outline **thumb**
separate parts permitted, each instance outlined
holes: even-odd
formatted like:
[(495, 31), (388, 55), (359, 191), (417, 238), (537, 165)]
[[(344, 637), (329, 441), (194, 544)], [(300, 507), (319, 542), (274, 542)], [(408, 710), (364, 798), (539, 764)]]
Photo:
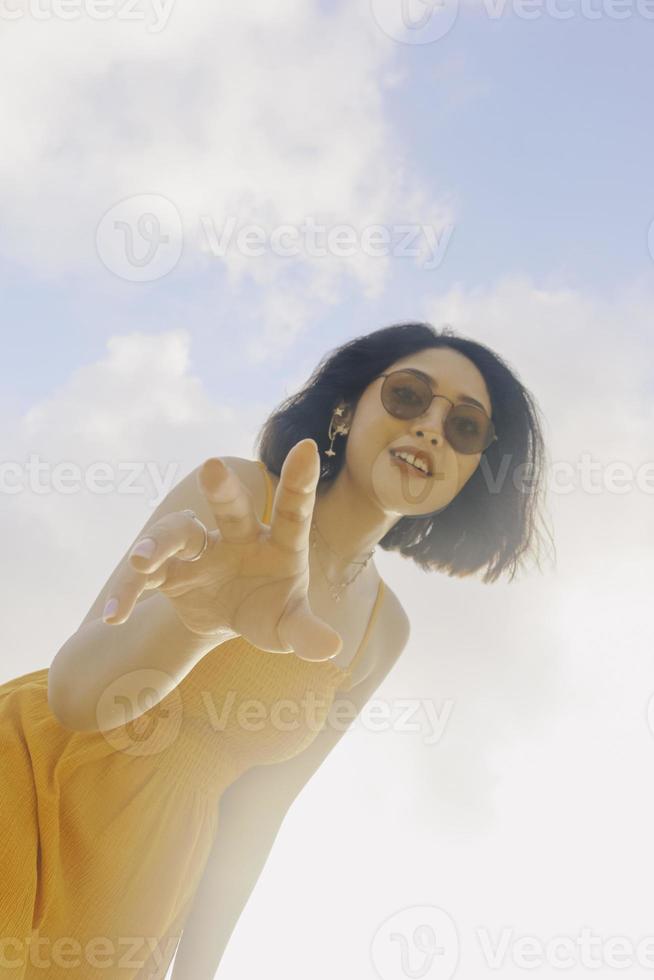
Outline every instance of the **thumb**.
[(306, 593), (284, 611), (277, 627), (278, 634), (283, 643), (289, 645), (297, 656), (311, 662), (328, 660), (339, 653), (343, 645), (340, 634), (312, 612)]

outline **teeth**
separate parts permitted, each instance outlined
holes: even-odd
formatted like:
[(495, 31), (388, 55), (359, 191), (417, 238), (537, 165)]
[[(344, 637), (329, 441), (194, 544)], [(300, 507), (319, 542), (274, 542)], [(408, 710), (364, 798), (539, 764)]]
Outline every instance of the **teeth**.
[(394, 455), (399, 458), (405, 460), (415, 467), (419, 469), (426, 474), (428, 474), (428, 470), (424, 460), (410, 453), (402, 452), (394, 452)]

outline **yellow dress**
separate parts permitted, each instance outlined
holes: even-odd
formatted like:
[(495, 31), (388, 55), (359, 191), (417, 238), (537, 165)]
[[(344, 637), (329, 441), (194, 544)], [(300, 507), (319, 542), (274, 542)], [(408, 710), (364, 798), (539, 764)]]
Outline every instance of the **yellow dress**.
[[(384, 594), (381, 581), (367, 628), (354, 659), (345, 671), (330, 661), (308, 663), (294, 654), (268, 654), (238, 636), (205, 655), (169, 695), (134, 721), (105, 732), (76, 732), (62, 726), (51, 713), (47, 699), (47, 667), (0, 684), (0, 978), (27, 980), (163, 979), (173, 957), (187, 913), (218, 830), (220, 793), (251, 766), (278, 763), (298, 754), (312, 742), (326, 718), (335, 693), (351, 686), (351, 673), (366, 644)], [(267, 498), (263, 521), (269, 524), (272, 505), (272, 484), (264, 464), (258, 460), (267, 478)]]

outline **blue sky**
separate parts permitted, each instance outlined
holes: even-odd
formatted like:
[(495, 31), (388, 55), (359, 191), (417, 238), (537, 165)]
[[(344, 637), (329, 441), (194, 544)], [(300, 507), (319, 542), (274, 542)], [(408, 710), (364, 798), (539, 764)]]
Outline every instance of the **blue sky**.
[[(491, 283), (505, 274), (528, 275), (541, 286), (567, 286), (606, 296), (633, 280), (652, 281), (654, 264), (647, 247), (647, 229), (654, 215), (654, 138), (648, 111), (654, 73), (651, 56), (651, 23), (634, 14), (630, 19), (589, 21), (580, 15), (562, 22), (546, 16), (531, 22), (507, 14), (495, 22), (480, 11), (463, 8), (452, 30), (437, 42), (421, 45), (391, 44), (387, 64), (402, 80), (379, 88), (384, 123), (404, 160), (407, 181), (415, 180), (456, 202), (454, 228), (444, 259), (436, 270), (420, 270), (410, 258), (396, 259), (387, 272), (379, 297), (365, 298), (345, 282), (337, 307), (318, 306), (301, 330), (308, 354), (320, 352), (321, 336), (345, 337), (360, 326), (425, 315), (427, 298), (457, 283), (467, 287)], [(11, 233), (4, 237), (2, 279), (4, 318), (9, 340), (3, 357), (3, 397), (23, 409), (46, 385), (64, 380), (72, 365), (98, 357), (110, 333), (122, 328), (156, 331), (183, 321), (193, 333), (199, 375), (211, 385), (215, 360), (229, 355), (224, 346), (235, 316), (256, 337), (257, 319), (248, 310), (266, 295), (255, 282), (244, 292), (231, 293), (219, 261), (184, 275), (183, 263), (165, 278), (152, 283), (123, 283), (97, 262), (81, 269), (73, 260), (53, 278), (43, 278), (43, 270), (13, 258)], [(57, 241), (60, 211), (52, 221), (38, 213), (22, 215), (30, 235)], [(240, 368), (265, 390), (266, 372), (240, 358)], [(88, 241), (79, 243), (90, 250), (92, 227), (87, 219)], [(45, 173), (41, 194), (49, 194)], [(129, 77), (129, 61), (120, 66)], [(149, 183), (156, 189), (156, 170)], [(119, 118), (120, 105), (110, 107)]]

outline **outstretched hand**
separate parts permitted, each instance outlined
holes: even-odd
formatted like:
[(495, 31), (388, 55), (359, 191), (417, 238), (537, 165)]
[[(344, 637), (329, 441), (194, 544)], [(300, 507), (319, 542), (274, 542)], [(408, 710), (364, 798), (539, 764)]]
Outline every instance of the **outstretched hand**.
[(200, 552), (204, 541), (203, 530), (191, 516), (178, 510), (165, 516), (147, 531), (155, 546), (149, 558), (136, 553), (142, 543), (138, 541), (114, 592), (119, 608), (104, 621), (117, 624), (127, 621), (140, 594), (147, 589), (159, 589), (171, 602), (180, 618), (190, 630), (201, 635), (220, 635), (228, 628), (262, 650), (273, 653), (293, 652), (308, 661), (321, 661), (337, 655), (343, 647), (340, 634), (313, 613), (308, 600), (309, 572), (309, 536), (321, 463), (315, 441), (305, 438), (292, 447), (284, 460), (274, 498), (270, 525), (263, 524), (256, 515), (252, 495), (229, 466), (218, 457), (208, 458), (198, 472), (198, 483), (213, 513), (218, 530), (208, 531), (207, 548), (197, 561), (188, 561)]

